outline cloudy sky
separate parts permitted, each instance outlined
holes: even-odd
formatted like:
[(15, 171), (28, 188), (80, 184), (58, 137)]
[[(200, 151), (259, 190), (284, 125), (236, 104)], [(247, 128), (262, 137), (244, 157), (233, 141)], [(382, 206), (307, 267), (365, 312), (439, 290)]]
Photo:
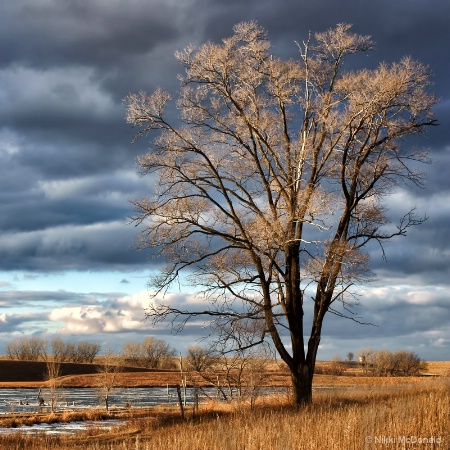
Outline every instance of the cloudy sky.
[[(130, 92), (153, 91), (158, 85), (173, 91), (177, 90), (177, 74), (183, 70), (172, 54), (190, 44), (229, 37), (236, 22), (256, 20), (267, 29), (276, 55), (296, 56), (296, 41), (302, 41), (310, 32), (322, 31), (339, 23), (351, 23), (355, 32), (372, 35), (377, 49), (366, 57), (371, 68), (381, 61), (395, 61), (408, 54), (432, 67), (435, 94), (441, 99), (435, 109), (440, 125), (415, 144), (428, 147), (434, 164), (426, 167), (427, 189), (410, 189), (394, 194), (388, 203), (392, 212), (411, 205), (430, 218), (406, 237), (392, 242), (386, 247), (387, 261), (383, 261), (379, 252), (372, 255), (372, 266), (377, 280), (360, 289), (361, 301), (357, 314), (378, 327), (365, 326), (332, 316), (326, 320), (319, 360), (367, 347), (415, 350), (424, 360), (450, 359), (450, 141), (450, 3), (446, 0), (245, 0), (17, 0), (0, 2), (0, 354), (14, 337), (34, 334), (50, 338), (55, 332), (70, 340), (91, 340), (118, 351), (124, 341), (141, 339), (150, 334), (170, 341), (181, 352), (199, 336), (200, 329), (193, 325), (181, 336), (172, 336), (168, 325), (153, 327), (142, 319), (148, 302), (147, 279), (158, 263), (149, 252), (135, 251), (137, 231), (127, 220), (132, 211), (130, 200), (152, 191), (151, 180), (136, 175), (135, 157), (147, 149), (145, 140), (132, 145), (133, 130), (124, 120), (123, 98)], [(183, 289), (170, 294), (174, 302), (195, 301), (194, 295)]]

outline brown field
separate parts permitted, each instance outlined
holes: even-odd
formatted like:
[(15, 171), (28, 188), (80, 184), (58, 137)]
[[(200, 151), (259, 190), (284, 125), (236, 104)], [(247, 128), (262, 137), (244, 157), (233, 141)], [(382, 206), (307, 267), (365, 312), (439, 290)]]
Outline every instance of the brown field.
[[(288, 395), (257, 399), (255, 407), (251, 408), (248, 400), (202, 403), (195, 416), (191, 406), (187, 408), (185, 420), (181, 419), (179, 409), (172, 407), (162, 406), (144, 410), (118, 410), (107, 413), (99, 409), (41, 415), (35, 414), (26, 415), (12, 414), (1, 416), (0, 425), (13, 427), (40, 422), (88, 420), (101, 420), (120, 417), (124, 423), (106, 432), (93, 425), (88, 431), (71, 436), (33, 435), (10, 433), (0, 435), (0, 449), (5, 450), (81, 450), (189, 450), (325, 450), (399, 449), (444, 450), (450, 449), (450, 362), (429, 362), (425, 373), (437, 376), (405, 377), (365, 377), (357, 364), (348, 364), (342, 376), (326, 374), (332, 363), (319, 361), (314, 386), (349, 387), (354, 389), (315, 391), (313, 405), (305, 408), (295, 409), (289, 403)], [(0, 359), (0, 387), (36, 387), (45, 385), (42, 368), (45, 363), (16, 362)], [(127, 368), (127, 372), (120, 374), (119, 384), (125, 386), (162, 386), (180, 383), (180, 371), (155, 371)], [(64, 386), (96, 386), (96, 365), (81, 364), (65, 366), (60, 380)], [(288, 372), (281, 366), (273, 363), (265, 385), (289, 386)], [(403, 439), (417, 440), (409, 443)]]
[[(47, 367), (45, 362), (41, 361), (20, 361), (5, 359), (0, 359), (0, 388), (13, 387), (38, 387), (45, 386), (46, 374)], [(129, 386), (163, 386), (168, 383), (173, 384), (179, 383), (179, 371), (174, 371), (147, 369), (135, 367), (124, 367), (123, 372), (119, 376), (119, 381), (118, 385)], [(64, 387), (93, 387), (97, 386), (98, 368), (97, 364), (67, 363), (61, 363), (61, 370), (62, 376), (58, 379)]]
[(444, 376), (450, 376), (450, 362), (448, 361), (429, 361), (431, 362), (427, 362), (427, 373), (439, 375)]
[[(342, 375), (336, 375), (317, 373), (314, 378), (314, 386), (338, 386), (342, 387), (361, 386), (386, 386), (412, 384), (423, 381), (423, 377), (376, 377), (364, 376), (357, 363), (349, 364)], [(46, 363), (41, 361), (13, 361), (6, 359), (0, 359), (0, 388), (13, 387), (43, 387), (46, 383), (45, 379)], [(181, 383), (180, 371), (176, 370), (145, 369), (134, 367), (123, 367), (123, 373), (119, 374), (116, 385), (126, 387), (144, 387), (174, 385)], [(98, 387), (98, 373), (96, 364), (86, 364), (64, 363), (61, 364), (62, 376), (58, 379), (64, 387)], [(283, 365), (274, 363), (268, 367), (268, 375), (263, 385), (268, 386), (289, 386), (289, 375)], [(450, 361), (439, 361), (437, 362), (427, 362), (427, 368), (423, 375), (450, 376)], [(320, 360), (317, 364), (318, 372), (327, 372), (332, 363)], [(205, 382), (197, 378), (196, 382), (201, 385), (205, 385)]]
[(80, 450), (242, 450), (370, 450), (383, 449), (448, 450), (450, 446), (450, 385), (447, 378), (426, 380), (400, 389), (353, 390), (322, 392), (314, 394), (313, 405), (299, 409), (291, 407), (284, 396), (259, 400), (252, 410), (247, 402), (201, 404), (198, 413), (194, 416), (191, 409), (187, 409), (187, 417), (183, 421), (176, 409), (164, 407), (152, 408), (145, 418), (136, 416), (107, 432), (93, 427), (89, 430), (73, 436), (34, 435), (30, 436), (14, 433), (0, 435), (0, 449), (5, 450)]

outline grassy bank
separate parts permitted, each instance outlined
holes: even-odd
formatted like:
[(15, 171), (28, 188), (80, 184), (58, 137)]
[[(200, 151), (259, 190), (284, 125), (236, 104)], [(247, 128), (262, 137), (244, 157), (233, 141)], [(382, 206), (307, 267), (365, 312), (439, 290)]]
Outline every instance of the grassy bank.
[(191, 417), (182, 423), (174, 411), (155, 411), (150, 419), (135, 419), (107, 433), (93, 429), (88, 432), (74, 436), (28, 436), (17, 434), (0, 436), (0, 448), (7, 450), (40, 450), (44, 448), (50, 450), (84, 449), (89, 450), (193, 450), (304, 450), (419, 449), (450, 449), (450, 387), (448, 383), (433, 381), (399, 389), (356, 390), (316, 394), (313, 406), (297, 410), (289, 406), (286, 398), (270, 398), (253, 410), (242, 404), (204, 404), (195, 420)]

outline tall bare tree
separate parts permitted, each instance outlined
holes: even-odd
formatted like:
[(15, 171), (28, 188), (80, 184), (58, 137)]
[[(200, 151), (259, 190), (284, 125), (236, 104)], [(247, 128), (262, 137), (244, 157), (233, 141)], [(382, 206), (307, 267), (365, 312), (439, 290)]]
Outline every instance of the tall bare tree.
[(102, 402), (104, 402), (106, 411), (109, 411), (110, 404), (110, 397), (116, 388), (119, 376), (123, 368), (123, 361), (120, 356), (108, 351), (102, 358), (97, 367), (98, 376), (97, 381), (99, 393), (99, 397)]
[(48, 388), (48, 400), (47, 402), (50, 406), (51, 412), (54, 412), (60, 397), (62, 382), (60, 379), (61, 375), (61, 364), (56, 360), (51, 361), (47, 361), (46, 366), (47, 368), (45, 376), (47, 388)]
[[(130, 94), (126, 99), (128, 122), (141, 128), (135, 139), (156, 131), (155, 141), (149, 152), (137, 159), (142, 172), (157, 177), (155, 192), (134, 202), (136, 207), (135, 224), (143, 225), (142, 244), (158, 248), (168, 265), (153, 281), (154, 295), (148, 314), (157, 321), (168, 319), (182, 327), (191, 318), (201, 316), (222, 322), (255, 321), (264, 323), (263, 332), (253, 340), (255, 345), (270, 336), (277, 351), (290, 369), (295, 404), (308, 403), (312, 398), (312, 379), (326, 312), (341, 314), (334, 302), (346, 302), (353, 283), (366, 279), (369, 260), (363, 248), (373, 240), (381, 244), (393, 237), (405, 235), (410, 227), (424, 221), (408, 210), (396, 226), (389, 226), (382, 199), (403, 181), (421, 185), (422, 180), (415, 163), (426, 161), (426, 154), (412, 149), (403, 138), (422, 132), (436, 121), (430, 111), (436, 100), (429, 92), (429, 70), (409, 57), (391, 65), (383, 63), (373, 70), (343, 71), (344, 60), (350, 55), (367, 52), (374, 47), (370, 37), (352, 33), (349, 25), (342, 24), (325, 32), (315, 34), (298, 46), (299, 56), (296, 60), (284, 60), (272, 55), (265, 31), (255, 22), (236, 24), (233, 35), (219, 44), (207, 43), (197, 48), (190, 46), (176, 55), (185, 68), (177, 103), (180, 119), (172, 120), (167, 108), (172, 96), (159, 88), (152, 94)], [(183, 273), (197, 286), (203, 286), (205, 309), (186, 310), (158, 302), (156, 296), (170, 287)], [(313, 312), (310, 320), (305, 315), (305, 302), (311, 295)]]

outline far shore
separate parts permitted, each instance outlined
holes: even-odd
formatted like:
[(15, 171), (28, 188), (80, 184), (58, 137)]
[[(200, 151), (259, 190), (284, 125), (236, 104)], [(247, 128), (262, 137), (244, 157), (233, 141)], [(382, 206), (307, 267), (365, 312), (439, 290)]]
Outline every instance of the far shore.
[[(450, 362), (427, 362), (427, 370), (421, 376), (401, 377), (383, 377), (365, 376), (354, 363), (345, 373), (339, 375), (317, 373), (314, 377), (313, 387), (357, 387), (402, 386), (414, 384), (422, 381), (426, 378), (432, 378), (450, 375)], [(158, 387), (175, 386), (182, 383), (180, 370), (167, 370), (127, 368), (124, 372), (120, 373), (115, 383), (115, 387)], [(7, 374), (8, 360), (0, 360), (0, 388), (27, 388), (34, 389), (45, 388), (48, 383), (43, 377), (41, 373), (31, 373), (36, 364), (15, 361), (15, 368), (20, 364), (22, 381), (16, 381), (14, 372)], [(98, 373), (96, 373), (95, 364), (77, 368), (78, 373), (65, 375), (58, 378), (58, 384), (64, 388), (98, 387)], [(290, 386), (290, 378), (288, 372), (274, 363), (268, 370), (268, 374), (262, 386)], [(182, 377), (186, 379), (187, 385), (212, 386), (197, 376), (185, 372)], [(319, 362), (318, 365), (323, 368), (327, 366), (328, 362)], [(83, 369), (91, 373), (82, 373)], [(24, 380), (24, 372), (28, 379)]]

